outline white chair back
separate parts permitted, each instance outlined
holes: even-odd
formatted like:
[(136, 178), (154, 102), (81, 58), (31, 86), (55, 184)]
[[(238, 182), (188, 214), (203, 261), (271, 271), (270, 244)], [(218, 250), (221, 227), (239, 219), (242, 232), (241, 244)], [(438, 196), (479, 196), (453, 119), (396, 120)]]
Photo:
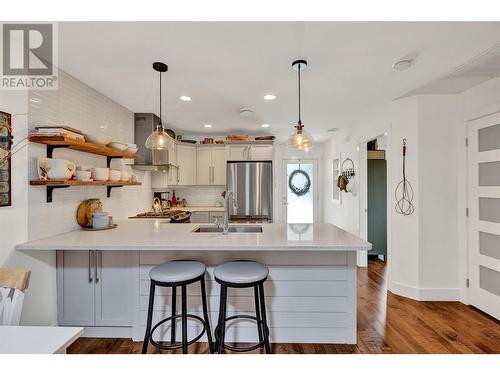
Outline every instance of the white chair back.
[(30, 276), (30, 270), (0, 269), (0, 325), (19, 325), (20, 321), (25, 291), (28, 288)]

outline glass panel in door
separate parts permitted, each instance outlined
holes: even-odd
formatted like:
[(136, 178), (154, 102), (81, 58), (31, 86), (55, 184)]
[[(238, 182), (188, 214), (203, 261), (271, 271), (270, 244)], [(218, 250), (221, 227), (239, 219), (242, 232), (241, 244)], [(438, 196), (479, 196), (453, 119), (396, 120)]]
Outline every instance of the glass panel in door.
[(313, 161), (286, 161), (286, 178), (285, 182), (286, 192), (285, 202), (286, 220), (287, 223), (313, 223), (315, 215), (315, 171), (315, 165)]

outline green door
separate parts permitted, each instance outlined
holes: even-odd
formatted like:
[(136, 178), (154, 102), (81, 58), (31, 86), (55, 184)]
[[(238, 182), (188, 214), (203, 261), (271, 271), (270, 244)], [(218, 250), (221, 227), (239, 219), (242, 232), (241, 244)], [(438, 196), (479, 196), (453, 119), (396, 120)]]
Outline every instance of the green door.
[(367, 203), (368, 207), (367, 211), (368, 223), (368, 241), (372, 244), (373, 248), (367, 253), (370, 255), (382, 255), (386, 256), (387, 248), (387, 195), (386, 160), (376, 159), (367, 159), (368, 171), (367, 177), (368, 190)]

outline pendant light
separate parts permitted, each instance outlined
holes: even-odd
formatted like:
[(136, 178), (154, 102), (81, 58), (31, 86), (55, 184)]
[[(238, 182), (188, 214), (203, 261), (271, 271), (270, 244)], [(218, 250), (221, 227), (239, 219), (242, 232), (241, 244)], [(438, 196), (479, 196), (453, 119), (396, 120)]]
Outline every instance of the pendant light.
[(162, 116), (162, 73), (168, 71), (168, 66), (165, 64), (160, 62), (156, 62), (152, 64), (154, 70), (160, 73), (159, 88), (159, 108), (160, 110), (159, 115), (160, 119), (155, 131), (149, 135), (146, 141), (145, 146), (147, 148), (155, 150), (165, 150), (168, 148), (170, 137), (164, 130), (161, 118)]
[(311, 136), (303, 129), (304, 127), (301, 120), (301, 71), (306, 69), (307, 65), (307, 60), (297, 60), (292, 63), (292, 69), (297, 70), (298, 72), (298, 123), (294, 126), (295, 130), (290, 136), (286, 145), (290, 148), (307, 151), (311, 148), (313, 144), (313, 140)]

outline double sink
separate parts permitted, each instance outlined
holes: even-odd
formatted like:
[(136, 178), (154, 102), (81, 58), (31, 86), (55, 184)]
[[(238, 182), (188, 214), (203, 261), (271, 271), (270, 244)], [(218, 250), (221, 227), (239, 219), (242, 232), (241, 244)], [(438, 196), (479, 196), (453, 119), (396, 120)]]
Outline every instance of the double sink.
[[(233, 225), (228, 227), (228, 233), (262, 233), (262, 226), (246, 225)], [(212, 226), (199, 226), (193, 230), (193, 233), (223, 233), (223, 227)]]

